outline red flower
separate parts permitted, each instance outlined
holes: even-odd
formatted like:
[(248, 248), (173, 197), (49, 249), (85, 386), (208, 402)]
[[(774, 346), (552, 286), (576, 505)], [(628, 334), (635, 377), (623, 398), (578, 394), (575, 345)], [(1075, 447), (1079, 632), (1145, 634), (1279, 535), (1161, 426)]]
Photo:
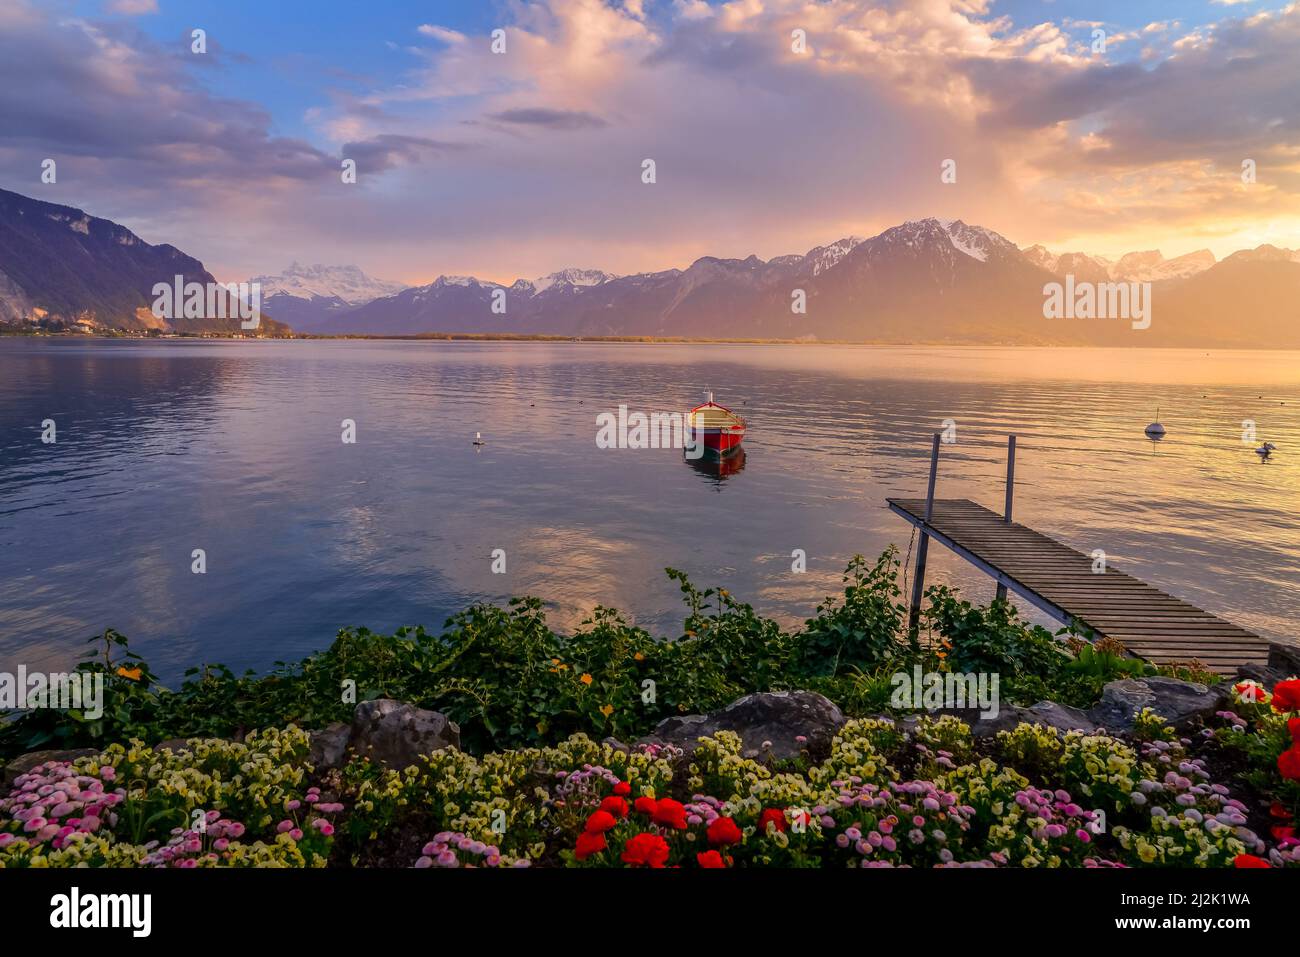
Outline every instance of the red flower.
[(654, 823), (678, 829), (685, 829), (687, 825), (685, 808), (683, 804), (670, 798), (665, 798), (658, 801), (652, 816)]
[(1234, 858), (1234, 867), (1239, 868), (1269, 868), (1270, 866), (1268, 862), (1256, 856), (1248, 854), (1241, 854)]
[(605, 850), (607, 846), (605, 835), (597, 831), (588, 831), (579, 835), (576, 842), (575, 857), (579, 860), (584, 860), (592, 854)]
[(1287, 725), (1288, 730), (1295, 744), (1300, 745), (1300, 717), (1288, 719)]
[(1279, 842), (1295, 842), (1295, 827), (1288, 825), (1276, 825), (1271, 828), (1272, 837)]
[(637, 812), (653, 816), (656, 810), (656, 801), (651, 797), (643, 796), (635, 799), (633, 806)]
[(620, 796), (608, 796), (600, 803), (600, 810), (608, 813), (614, 817), (620, 819), (627, 816), (629, 808), (628, 804), (624, 798)]
[(1234, 686), (1234, 691), (1247, 703), (1257, 703), (1262, 704), (1267, 696), (1267, 691), (1261, 686), (1252, 681), (1245, 681)]
[(707, 838), (710, 844), (723, 845), (729, 845), (739, 843), (742, 839), (742, 834), (740, 829), (731, 817), (718, 817), (707, 827)]
[(621, 858), (624, 863), (636, 866), (648, 866), (652, 868), (663, 868), (669, 855), (669, 847), (663, 837), (657, 834), (641, 833), (628, 840)]
[(1291, 679), (1279, 683), (1273, 690), (1272, 706), (1274, 710), (1281, 713), (1293, 711), (1300, 711), (1300, 679)]
[(720, 853), (716, 850), (711, 850), (697, 854), (697, 861), (700, 867), (706, 869), (718, 869), (725, 868), (726, 865)]
[(1289, 820), (1293, 815), (1289, 812), (1280, 801), (1275, 801), (1271, 804), (1269, 813), (1272, 817), (1285, 820)]
[(1282, 753), (1278, 758), (1277, 764), (1282, 777), (1291, 780), (1300, 781), (1300, 742)]
[(602, 833), (614, 827), (617, 822), (614, 816), (605, 810), (597, 810), (588, 818), (585, 826), (585, 830), (590, 833)]
[(629, 783), (621, 781), (614, 785), (613, 792), (615, 795), (625, 797), (631, 794), (631, 787)]
[(784, 811), (778, 808), (767, 808), (761, 814), (758, 821), (758, 832), (765, 835), (768, 831), (767, 824), (772, 823), (777, 831), (784, 832), (787, 828), (787, 823)]

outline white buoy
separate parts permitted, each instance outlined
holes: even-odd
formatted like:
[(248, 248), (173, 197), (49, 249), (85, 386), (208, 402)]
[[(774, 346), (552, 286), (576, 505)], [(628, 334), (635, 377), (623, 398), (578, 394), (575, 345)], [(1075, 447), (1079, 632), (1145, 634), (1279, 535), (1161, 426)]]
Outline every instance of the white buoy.
[(481, 446), (485, 444), (481, 439), (481, 433), (476, 431), (475, 439), (473, 444), (477, 446)]
[(1154, 440), (1159, 440), (1165, 435), (1166, 431), (1164, 427), (1159, 421), (1159, 407), (1157, 407), (1156, 421), (1148, 425), (1144, 431), (1146, 435)]

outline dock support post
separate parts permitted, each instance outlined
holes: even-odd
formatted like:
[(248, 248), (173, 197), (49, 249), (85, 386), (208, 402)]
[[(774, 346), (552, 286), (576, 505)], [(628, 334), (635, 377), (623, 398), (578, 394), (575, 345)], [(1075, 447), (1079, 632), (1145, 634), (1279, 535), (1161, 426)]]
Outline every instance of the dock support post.
[[(1012, 523), (1012, 516), (1014, 492), (1015, 459), (1016, 443), (1016, 434), (1010, 434), (1008, 440), (1006, 483), (1004, 517), (1004, 523)], [(1005, 584), (999, 583), (996, 589), (995, 600), (1005, 600), (1007, 593)]]
[[(929, 541), (929, 533), (923, 529), (920, 534), (909, 612), (908, 628), (910, 638), (915, 642), (919, 637), (919, 622)], [(941, 437), (940, 433), (935, 433), (933, 437), (925, 516), (925, 521), (927, 528), (932, 520), (933, 505), (937, 474), (937, 469)]]

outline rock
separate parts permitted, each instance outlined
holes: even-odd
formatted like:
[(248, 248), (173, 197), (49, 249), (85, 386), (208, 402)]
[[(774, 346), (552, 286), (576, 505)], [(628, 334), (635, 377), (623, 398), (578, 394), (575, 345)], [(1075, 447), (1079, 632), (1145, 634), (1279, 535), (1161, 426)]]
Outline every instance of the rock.
[(334, 722), (322, 730), (309, 732), (310, 742), (309, 761), (316, 770), (327, 770), (340, 767), (345, 763), (347, 750), (352, 734), (352, 727), (347, 722)]
[(614, 737), (610, 736), (603, 739), (601, 743), (621, 752), (626, 753), (630, 752), (630, 747)]
[(5, 788), (10, 787), (17, 777), (44, 763), (51, 761), (72, 761), (81, 757), (98, 755), (101, 751), (91, 748), (65, 750), (43, 750), (26, 753), (17, 757), (3, 767), (3, 784)]
[(378, 699), (360, 703), (355, 710), (351, 727), (350, 744), (357, 757), (368, 757), (374, 762), (396, 771), (416, 764), (419, 757), (447, 748), (460, 748), (459, 726), (441, 713), (422, 709), (390, 699)]
[(1284, 670), (1276, 670), (1266, 665), (1246, 664), (1238, 667), (1236, 677), (1225, 685), (1225, 689), (1230, 692), (1234, 689), (1236, 685), (1246, 680), (1252, 680), (1267, 690), (1271, 690), (1278, 683), (1290, 677), (1291, 673)]
[(1268, 668), (1281, 674), (1286, 678), (1300, 676), (1300, 640), (1294, 639), (1274, 639), (1269, 641)]
[(1208, 687), (1204, 684), (1157, 676), (1109, 682), (1105, 685), (1100, 703), (1090, 710), (1089, 717), (1098, 725), (1112, 731), (1127, 731), (1133, 728), (1135, 714), (1144, 708), (1149, 707), (1176, 728), (1180, 728), (1195, 718), (1210, 714), (1221, 708), (1225, 699), (1225, 686)]
[[(718, 711), (708, 714), (666, 718), (660, 723), (652, 734), (642, 739), (642, 743), (666, 743), (678, 746), (689, 752), (695, 749), (698, 738), (709, 736), (721, 730), (733, 731), (742, 738), (744, 756), (754, 758), (767, 753), (778, 759), (794, 758), (805, 748), (825, 747), (846, 720), (837, 706), (821, 695), (805, 691), (750, 693)], [(795, 740), (800, 735), (808, 739), (802, 743)]]
[[(970, 726), (972, 734), (975, 738), (991, 737), (1004, 730), (1012, 730), (1021, 723), (1046, 725), (1061, 731), (1075, 730), (1092, 731), (1096, 729), (1096, 724), (1087, 713), (1080, 709), (1050, 701), (1041, 701), (1030, 707), (1011, 705), (1000, 706), (997, 716), (983, 717), (977, 709), (941, 709), (926, 713), (932, 716), (947, 714), (958, 718)], [(903, 725), (909, 730), (914, 726), (921, 714), (904, 719)]]
[(1244, 680), (1253, 680), (1270, 692), (1280, 682), (1300, 675), (1300, 642), (1293, 639), (1274, 639), (1269, 641), (1269, 651), (1266, 665), (1246, 664), (1238, 667), (1235, 680), (1231, 682), (1229, 687)]

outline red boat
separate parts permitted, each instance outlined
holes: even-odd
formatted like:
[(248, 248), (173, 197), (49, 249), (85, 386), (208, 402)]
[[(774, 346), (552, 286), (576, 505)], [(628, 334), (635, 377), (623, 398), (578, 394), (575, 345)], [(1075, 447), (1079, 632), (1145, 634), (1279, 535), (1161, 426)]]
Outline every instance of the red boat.
[(711, 391), (706, 403), (693, 409), (688, 414), (687, 425), (702, 438), (706, 453), (716, 457), (729, 455), (739, 450), (746, 431), (746, 423), (742, 418), (730, 410), (714, 402)]

